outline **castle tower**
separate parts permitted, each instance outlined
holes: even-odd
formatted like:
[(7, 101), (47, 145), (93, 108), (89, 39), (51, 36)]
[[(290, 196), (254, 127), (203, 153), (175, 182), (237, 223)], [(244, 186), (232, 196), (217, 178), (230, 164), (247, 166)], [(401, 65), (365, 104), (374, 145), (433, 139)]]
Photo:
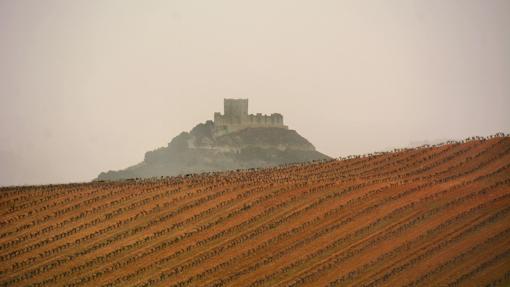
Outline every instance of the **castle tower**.
[(232, 124), (241, 124), (247, 120), (248, 114), (248, 99), (224, 99), (224, 115), (228, 122)]
[(287, 129), (288, 127), (283, 124), (283, 115), (276, 113), (269, 115), (262, 115), (261, 113), (253, 114), (248, 114), (248, 99), (224, 99), (224, 112), (223, 116), (220, 112), (214, 112), (214, 135), (218, 136), (241, 130), (247, 128), (280, 128)]

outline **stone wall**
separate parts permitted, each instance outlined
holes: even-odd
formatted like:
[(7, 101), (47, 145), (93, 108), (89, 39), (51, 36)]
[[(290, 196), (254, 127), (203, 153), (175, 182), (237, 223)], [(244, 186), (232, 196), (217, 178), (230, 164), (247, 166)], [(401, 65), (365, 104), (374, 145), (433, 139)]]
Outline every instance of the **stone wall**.
[(248, 99), (224, 99), (224, 116), (219, 112), (214, 112), (214, 135), (218, 136), (241, 130), (247, 128), (261, 127), (282, 128), (287, 129), (283, 122), (283, 116), (277, 112), (270, 115), (264, 115), (260, 113), (254, 114), (248, 114)]

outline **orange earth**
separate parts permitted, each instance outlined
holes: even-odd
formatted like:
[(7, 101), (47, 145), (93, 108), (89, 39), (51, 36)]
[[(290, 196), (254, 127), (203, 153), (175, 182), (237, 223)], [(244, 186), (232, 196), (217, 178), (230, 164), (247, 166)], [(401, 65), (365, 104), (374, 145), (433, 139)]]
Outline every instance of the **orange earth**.
[(352, 286), (504, 286), (510, 284), (510, 137), (497, 136), (489, 138), (325, 161), (263, 169), (145, 180), (0, 188), (0, 286)]

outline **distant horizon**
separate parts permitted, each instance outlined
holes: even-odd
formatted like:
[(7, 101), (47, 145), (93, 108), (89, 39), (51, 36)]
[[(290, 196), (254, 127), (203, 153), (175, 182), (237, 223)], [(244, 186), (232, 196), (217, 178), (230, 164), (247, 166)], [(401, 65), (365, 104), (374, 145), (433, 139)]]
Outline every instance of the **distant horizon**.
[[(505, 134), (501, 132), (490, 135), (484, 136), (473, 136), (461, 139), (452, 139), (448, 140), (434, 141), (436, 143), (425, 143), (428, 141), (421, 141), (421, 144), (417, 145), (411, 144), (407, 146), (388, 148), (381, 150), (368, 152), (361, 154), (354, 154), (343, 156), (335, 157), (331, 157), (331, 160), (347, 160), (348, 158), (352, 158), (360, 156), (365, 156), (391, 152), (395, 152), (396, 150), (407, 149), (411, 149), (422, 148), (426, 145), (429, 145), (431, 147), (443, 145), (448, 144), (448, 141), (452, 141), (461, 143), (470, 139), (477, 138), (483, 138), (487, 139), (494, 136), (499, 136), (510, 137), (510, 134)], [(45, 186), (77, 184), (85, 184), (94, 182), (94, 178), (87, 181), (65, 182), (46, 183), (40, 184), (32, 184), (10, 185), (0, 185), (0, 188), (20, 187), (29, 186)], [(234, 170), (229, 170), (225, 171), (210, 171), (213, 173), (218, 173), (236, 171)], [(175, 177), (184, 176), (184, 174), (176, 176), (165, 176), (168, 177)], [(143, 178), (140, 180), (150, 180), (154, 178)], [(306, 162), (302, 163), (295, 163), (298, 164), (306, 164)], [(202, 172), (195, 174), (203, 174)], [(244, 170), (251, 170), (249, 169), (241, 169)]]
[(499, 132), (510, 133), (510, 0), (427, 1), (325, 1), (303, 2), (290, 0), (243, 2), (229, 0), (209, 1), (113, 1), (83, 0), (70, 1), (0, 0), (0, 160), (0, 186), (80, 182), (87, 182), (106, 170), (118, 170), (142, 161), (145, 152), (164, 146), (174, 137), (213, 117), (214, 111), (223, 111), (223, 98), (249, 98), (251, 111), (267, 114), (278, 112), (284, 116), (285, 124), (311, 142), (319, 152), (335, 157), (380, 151), (389, 147), (405, 147), (412, 142), (441, 139), (462, 139), (473, 136), (488, 136)]

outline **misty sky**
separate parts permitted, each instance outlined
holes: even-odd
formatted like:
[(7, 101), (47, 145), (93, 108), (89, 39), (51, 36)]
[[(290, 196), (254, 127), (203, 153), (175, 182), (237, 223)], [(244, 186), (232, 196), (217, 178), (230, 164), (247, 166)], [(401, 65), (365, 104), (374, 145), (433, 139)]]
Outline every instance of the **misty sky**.
[(364, 153), (408, 145), (412, 141), (462, 138), (510, 131), (510, 0), (487, 0), (313, 1), (279, 0), (233, 1), (184, 1), (0, 0), (0, 185), (58, 183), (91, 180), (102, 171), (121, 169), (142, 161), (145, 152), (167, 144), (176, 135), (212, 118), (215, 111), (223, 111), (223, 98), (249, 98), (249, 113), (283, 113), (285, 123), (312, 142), (319, 151), (334, 156)]

